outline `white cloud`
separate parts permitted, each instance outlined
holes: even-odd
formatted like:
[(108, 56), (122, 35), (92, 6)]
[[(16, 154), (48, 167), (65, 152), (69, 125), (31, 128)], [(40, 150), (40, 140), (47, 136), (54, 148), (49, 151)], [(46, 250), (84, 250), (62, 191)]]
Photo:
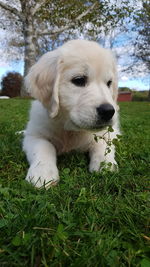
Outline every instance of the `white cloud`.
[(123, 81), (127, 81), (129, 78), (126, 76), (122, 76), (121, 79)]

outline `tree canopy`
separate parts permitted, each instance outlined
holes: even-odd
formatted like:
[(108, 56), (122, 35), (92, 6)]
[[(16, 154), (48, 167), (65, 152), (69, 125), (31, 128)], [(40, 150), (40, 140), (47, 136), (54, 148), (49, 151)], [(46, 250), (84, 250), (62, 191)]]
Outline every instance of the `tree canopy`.
[[(31, 0), (22, 0), (12, 1), (8, 0), (7, 2), (3, 1), (0, 1), (0, 7), (5, 11), (5, 15), (9, 16), (10, 21), (15, 21), (15, 30), (17, 33), (18, 38), (15, 38), (11, 44), (14, 44), (19, 47), (23, 47), (24, 49), (25, 75), (29, 68), (35, 61), (40, 54), (53, 47), (55, 47), (68, 39), (76, 38), (82, 35), (85, 38), (98, 40), (102, 34), (104, 34), (121, 23), (124, 18), (130, 14), (130, 6), (127, 0), (122, 1), (120, 5), (117, 1), (105, 0), (78, 0), (80, 1), (72, 0), (69, 1), (65, 0), (37, 0), (39, 1)], [(11, 22), (9, 27), (12, 27)]]
[(135, 56), (146, 65), (148, 72), (150, 71), (150, 1), (142, 0), (142, 6), (140, 10), (135, 14), (134, 18), (135, 20), (136, 30), (138, 33), (137, 40), (136, 38), (135, 45)]

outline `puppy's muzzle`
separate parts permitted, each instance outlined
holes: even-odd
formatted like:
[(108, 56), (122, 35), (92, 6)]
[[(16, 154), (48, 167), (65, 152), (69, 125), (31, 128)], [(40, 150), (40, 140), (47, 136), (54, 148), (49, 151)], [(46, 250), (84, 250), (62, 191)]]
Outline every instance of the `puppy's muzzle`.
[(100, 121), (107, 122), (111, 120), (115, 112), (115, 111), (114, 107), (110, 104), (108, 103), (104, 103), (106, 104), (102, 104), (98, 107), (96, 109), (97, 114), (99, 122)]

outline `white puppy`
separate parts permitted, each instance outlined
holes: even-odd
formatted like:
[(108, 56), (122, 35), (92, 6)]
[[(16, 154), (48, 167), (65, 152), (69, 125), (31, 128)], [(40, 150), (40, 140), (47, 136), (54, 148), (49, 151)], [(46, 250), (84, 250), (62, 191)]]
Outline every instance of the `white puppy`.
[(26, 87), (33, 97), (40, 101), (33, 101), (29, 122), (26, 130), (23, 144), (23, 148), (26, 153), (30, 166), (26, 179), (37, 187), (45, 186), (48, 187), (59, 182), (59, 174), (56, 163), (58, 154), (74, 150), (89, 151), (90, 160), (89, 171), (100, 171), (100, 163), (104, 161), (112, 163), (112, 167), (117, 164), (114, 158), (115, 154), (115, 149), (113, 145), (111, 147), (111, 152), (107, 154), (106, 151), (107, 143), (102, 139), (98, 139), (97, 143), (94, 138), (94, 134), (102, 137), (107, 130), (107, 126), (111, 125), (115, 131), (110, 133), (109, 138), (113, 139), (119, 133), (117, 107), (117, 91), (118, 93), (116, 66), (115, 61), (111, 52), (101, 47), (96, 43), (92, 41), (78, 40), (73, 40), (68, 42), (59, 48), (42, 56), (39, 60), (30, 70), (25, 80)]

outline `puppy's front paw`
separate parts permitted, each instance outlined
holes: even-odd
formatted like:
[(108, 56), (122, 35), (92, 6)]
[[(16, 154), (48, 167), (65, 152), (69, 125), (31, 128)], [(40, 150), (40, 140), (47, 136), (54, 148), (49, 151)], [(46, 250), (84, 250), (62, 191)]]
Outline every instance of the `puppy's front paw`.
[(33, 163), (30, 167), (27, 174), (26, 179), (28, 182), (32, 183), (35, 187), (39, 188), (44, 187), (47, 189), (52, 186), (57, 184), (59, 180), (59, 175), (58, 170), (56, 166), (49, 166), (48, 164), (44, 164), (39, 162), (37, 163)]
[(100, 169), (101, 171), (106, 170), (108, 170), (112, 172), (117, 172), (118, 170), (118, 165), (116, 161), (114, 160), (112, 162), (108, 161), (105, 161), (100, 164)]
[(91, 162), (90, 162), (89, 166), (89, 170), (91, 173), (94, 172), (98, 172), (100, 169), (100, 161), (98, 160), (99, 161), (96, 160)]
[(89, 170), (91, 172), (96, 172), (101, 171), (105, 169), (109, 169), (108, 170), (113, 172), (118, 170), (118, 166), (115, 160), (111, 161), (113, 162), (107, 161), (105, 161), (101, 162), (96, 160), (91, 162), (90, 161)]

